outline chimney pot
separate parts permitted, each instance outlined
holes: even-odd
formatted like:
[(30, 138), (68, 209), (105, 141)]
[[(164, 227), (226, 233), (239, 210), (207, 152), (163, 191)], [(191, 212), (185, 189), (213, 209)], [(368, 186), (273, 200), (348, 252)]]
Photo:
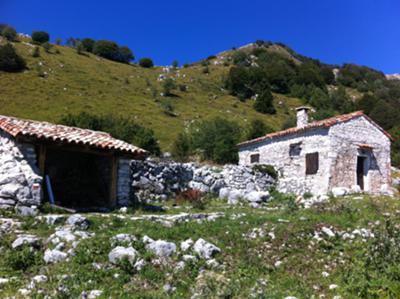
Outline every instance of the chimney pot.
[(310, 107), (302, 106), (297, 108), (296, 107), (297, 113), (297, 127), (300, 128), (301, 128), (307, 125), (308, 123), (308, 113), (311, 109)]

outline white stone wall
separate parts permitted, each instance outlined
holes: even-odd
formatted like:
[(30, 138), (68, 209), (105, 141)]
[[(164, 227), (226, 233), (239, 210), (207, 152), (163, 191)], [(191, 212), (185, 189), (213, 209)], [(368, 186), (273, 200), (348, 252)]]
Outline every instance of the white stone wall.
[[(298, 194), (302, 194), (306, 192), (310, 192), (316, 195), (327, 193), (329, 184), (329, 172), (331, 163), (330, 152), (330, 140), (328, 135), (329, 129), (325, 128), (317, 128), (319, 129), (308, 130), (295, 135), (289, 135), (275, 138), (272, 140), (268, 140), (241, 148), (239, 152), (239, 163), (243, 165), (250, 165), (250, 155), (256, 153), (260, 153), (260, 164), (268, 164), (274, 166), (280, 174), (278, 185), (278, 189), (282, 192), (292, 192)], [(306, 175), (305, 170), (305, 154), (319, 152), (319, 168), (317, 173), (313, 175)], [(290, 145), (300, 143), (301, 150), (299, 156), (289, 156)]]
[[(339, 187), (343, 187), (350, 188), (357, 183), (356, 175), (357, 159), (358, 154), (365, 155), (369, 161), (368, 175), (364, 178), (365, 191), (371, 193), (384, 193), (391, 184), (391, 175), (390, 171), (391, 167), (390, 152), (390, 139), (381, 131), (364, 117), (360, 117), (347, 122), (335, 125), (330, 129), (329, 134), (332, 146), (332, 176), (330, 180), (330, 188)], [(373, 146), (371, 150), (365, 150), (362, 154), (359, 145), (364, 144)]]
[(4, 132), (0, 131), (0, 208), (11, 208), (17, 204), (26, 206), (39, 205), (41, 201), (41, 184), (42, 178), (38, 175), (39, 171), (36, 167), (36, 155), (34, 147), (28, 144), (17, 144), (12, 136)]
[[(329, 128), (312, 129), (293, 135), (288, 135), (239, 148), (239, 163), (243, 165), (250, 165), (250, 155), (260, 153), (260, 164), (269, 164), (274, 166), (280, 173), (278, 188), (281, 192), (292, 192), (298, 194), (310, 192), (316, 195), (325, 194), (337, 187), (344, 187), (352, 190), (357, 183), (357, 156), (361, 154), (367, 156), (368, 166), (368, 173), (364, 178), (365, 191), (371, 193), (385, 193), (390, 192), (391, 179), (390, 166), (390, 139), (373, 124), (364, 117), (360, 117), (349, 121), (337, 124)], [(317, 175), (305, 175), (305, 154), (319, 152), (319, 169)], [(299, 156), (289, 156), (290, 144), (301, 143), (301, 151)], [(366, 144), (372, 146), (372, 150), (360, 150), (360, 144)]]

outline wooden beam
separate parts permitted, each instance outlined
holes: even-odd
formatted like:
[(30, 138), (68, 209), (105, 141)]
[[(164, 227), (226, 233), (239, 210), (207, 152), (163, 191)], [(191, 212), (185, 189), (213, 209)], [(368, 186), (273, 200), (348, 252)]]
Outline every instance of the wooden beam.
[(45, 167), (46, 157), (47, 149), (45, 145), (41, 144), (39, 146), (38, 166), (40, 171), (41, 176), (43, 176), (44, 178), (45, 172)]
[(117, 195), (118, 167), (118, 158), (114, 155), (111, 159), (111, 173), (110, 192), (110, 196), (109, 203), (110, 207), (115, 207), (117, 204)]

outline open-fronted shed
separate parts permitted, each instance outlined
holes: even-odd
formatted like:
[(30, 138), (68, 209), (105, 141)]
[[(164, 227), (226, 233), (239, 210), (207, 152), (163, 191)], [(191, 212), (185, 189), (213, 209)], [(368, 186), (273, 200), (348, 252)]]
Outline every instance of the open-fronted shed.
[[(129, 160), (134, 159), (143, 159), (148, 155), (145, 150), (113, 137), (108, 133), (61, 125), (6, 116), (0, 116), (0, 160), (3, 164), (14, 165), (14, 169), (0, 166), (0, 175), (6, 176), (12, 172), (16, 179), (0, 180), (0, 204), (7, 205), (27, 203), (33, 203), (37, 204), (43, 200), (54, 200), (57, 204), (68, 207), (78, 208), (111, 207), (120, 204), (125, 204), (129, 197)], [(37, 192), (40, 188), (44, 186), (43, 191)], [(10, 188), (12, 192), (7, 192)]]

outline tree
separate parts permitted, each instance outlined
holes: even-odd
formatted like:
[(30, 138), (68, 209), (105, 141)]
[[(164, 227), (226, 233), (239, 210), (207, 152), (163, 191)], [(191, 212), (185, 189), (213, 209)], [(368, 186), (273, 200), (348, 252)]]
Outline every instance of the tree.
[(93, 53), (104, 58), (112, 60), (116, 60), (116, 59), (119, 55), (119, 48), (117, 44), (115, 42), (111, 41), (104, 40), (100, 40), (95, 42), (93, 49)]
[(37, 44), (42, 44), (48, 42), (49, 42), (50, 37), (48, 33), (43, 31), (36, 31), (32, 33), (32, 41)]
[(175, 59), (172, 63), (172, 67), (175, 69), (178, 68), (179, 64), (180, 63), (176, 60)]
[(248, 71), (245, 67), (232, 67), (230, 70), (226, 80), (225, 85), (232, 95), (239, 97), (239, 99), (243, 101), (251, 97), (254, 93), (251, 87), (251, 79), (250, 75)]
[(277, 112), (276, 111), (273, 105), (273, 96), (270, 90), (269, 89), (265, 89), (256, 99), (254, 105), (253, 105), (255, 110), (261, 113), (268, 114), (274, 114)]
[(252, 121), (247, 131), (246, 135), (246, 139), (250, 140), (253, 139), (263, 136), (274, 131), (271, 127), (267, 126), (264, 122), (258, 119), (256, 119)]
[(85, 53), (82, 53), (86, 50), (85, 49), (82, 43), (81, 41), (80, 44), (79, 42), (76, 48), (77, 53), (81, 55)]
[(364, 94), (362, 98), (357, 101), (356, 106), (358, 110), (363, 110), (363, 112), (370, 116), (371, 112), (378, 103), (379, 102), (377, 98), (373, 95), (368, 94)]
[(14, 47), (10, 44), (6, 44), (2, 46), (0, 46), (0, 69), (1, 71), (12, 72), (16, 72), (24, 70), (26, 67), (26, 63), (24, 59), (20, 56), (16, 52)]
[(17, 32), (16, 31), (13, 27), (9, 26), (5, 26), (1, 31), (1, 33), (0, 35), (4, 36), (8, 41), (15, 41), (17, 36)]
[(146, 68), (152, 68), (154, 65), (152, 59), (148, 58), (142, 58), (141, 60), (140, 58), (139, 64), (141, 67)]
[(298, 67), (297, 82), (298, 84), (311, 85), (322, 88), (325, 88), (325, 83), (323, 78), (319, 71), (319, 70), (313, 63), (309, 62), (304, 62)]
[(134, 56), (133, 53), (129, 47), (124, 46), (119, 48), (119, 61), (124, 63), (128, 63), (133, 60), (134, 60)]
[(89, 52), (93, 52), (94, 44), (95, 46), (95, 41), (93, 39), (89, 38), (85, 38), (83, 39), (82, 39), (81, 43), (79, 44), (81, 44), (84, 51)]
[(172, 90), (176, 89), (176, 85), (174, 80), (171, 78), (166, 78), (163, 83), (163, 88), (165, 97), (166, 96), (170, 96), (172, 95), (171, 92)]
[(179, 133), (176, 139), (173, 144), (172, 149), (172, 155), (177, 159), (180, 161), (187, 161), (188, 158), (190, 154), (191, 146), (190, 142), (190, 138), (187, 134), (183, 133)]
[(191, 131), (192, 149), (198, 152), (203, 159), (210, 160), (223, 164), (224, 163), (236, 163), (238, 159), (237, 147), (236, 146), (240, 139), (241, 135), (240, 127), (234, 122), (218, 117), (211, 120), (202, 121), (193, 127)]

